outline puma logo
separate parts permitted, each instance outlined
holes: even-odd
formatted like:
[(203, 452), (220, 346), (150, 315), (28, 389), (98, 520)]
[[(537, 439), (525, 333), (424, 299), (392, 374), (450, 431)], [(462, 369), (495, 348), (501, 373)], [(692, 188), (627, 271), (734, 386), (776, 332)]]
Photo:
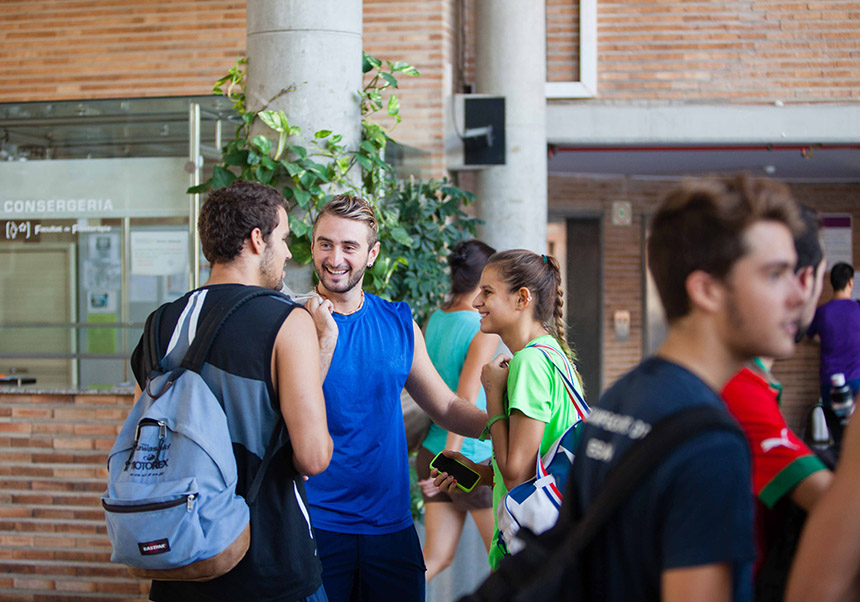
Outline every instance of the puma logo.
[(761, 442), (761, 447), (763, 452), (767, 452), (778, 447), (785, 447), (791, 449), (799, 449), (799, 447), (788, 438), (788, 428), (783, 428), (779, 438), (772, 438), (766, 439)]

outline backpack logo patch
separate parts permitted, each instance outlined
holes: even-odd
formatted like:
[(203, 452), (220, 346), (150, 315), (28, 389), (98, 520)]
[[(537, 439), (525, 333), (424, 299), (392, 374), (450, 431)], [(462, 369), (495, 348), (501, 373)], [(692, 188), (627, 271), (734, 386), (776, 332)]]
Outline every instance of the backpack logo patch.
[(154, 541), (138, 543), (138, 545), (141, 555), (147, 556), (165, 553), (170, 551), (170, 546), (167, 538)]

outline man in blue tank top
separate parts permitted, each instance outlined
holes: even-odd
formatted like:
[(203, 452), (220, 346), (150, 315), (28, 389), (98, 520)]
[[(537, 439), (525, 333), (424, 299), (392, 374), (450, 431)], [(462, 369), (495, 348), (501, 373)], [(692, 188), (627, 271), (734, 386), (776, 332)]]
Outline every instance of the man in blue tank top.
[[(332, 451), (321, 384), (338, 334), (327, 302), (318, 299), (308, 302), (309, 313), (285, 297), (261, 296), (250, 300), (231, 315), (214, 341), (201, 374), (225, 411), (238, 471), (237, 494), (245, 496), (259, 469), (267, 444), (280, 420), (287, 428), (265, 474), (256, 500), (250, 507), (250, 548), (236, 567), (222, 576), (206, 582), (154, 581), (150, 593), (151, 600), (185, 602), (252, 600), (256, 602), (326, 602), (316, 544), (307, 510), (303, 476), (321, 473), (328, 465)], [(240, 181), (211, 193), (202, 209), (198, 225), (204, 254), (212, 265), (209, 282), (167, 306), (161, 323), (159, 357), (171, 346), (184, 344), (171, 339), (175, 327), (181, 320), (190, 340), (209, 311), (241, 286), (257, 286), (276, 290), (281, 287), (285, 262), (291, 257), (287, 244), (289, 230), (285, 199), (276, 189), (257, 183)], [(153, 366), (147, 366), (140, 343), (131, 358), (139, 394)]]
[(338, 333), (337, 345), (323, 387), (330, 432), (335, 446), (329, 469), (307, 481), (307, 490), (322, 563), (324, 586), (331, 602), (356, 600), (409, 602), (424, 600), (425, 588), (423, 556), (410, 512), (408, 457), (400, 398), (403, 387), (441, 427), (469, 437), (478, 437), (486, 421), (486, 413), (452, 393), (438, 374), (428, 356), (422, 334), (405, 303), (389, 302), (362, 290), (364, 271), (373, 265), (379, 254), (378, 229), (374, 211), (364, 199), (342, 194), (326, 205), (315, 222), (312, 249), (314, 266), (320, 281), (315, 292), (332, 303)]

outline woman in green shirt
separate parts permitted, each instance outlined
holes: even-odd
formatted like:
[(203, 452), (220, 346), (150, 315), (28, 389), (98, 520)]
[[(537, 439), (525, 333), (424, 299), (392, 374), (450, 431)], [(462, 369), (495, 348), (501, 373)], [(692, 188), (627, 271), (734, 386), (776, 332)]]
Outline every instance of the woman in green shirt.
[[(513, 354), (512, 358), (500, 356), (483, 367), (482, 378), (487, 400), (488, 423), (485, 432), (491, 436), (493, 447), (492, 468), (473, 464), (452, 454), (479, 473), (484, 484), (493, 483), (493, 503), (496, 511), (507, 490), (535, 476), (536, 454), (543, 454), (566, 429), (586, 416), (587, 408), (578, 406), (569, 399), (561, 376), (556, 367), (569, 376), (579, 393), (583, 393), (581, 380), (571, 362), (574, 356), (564, 336), (563, 307), (560, 269), (554, 258), (524, 250), (511, 250), (492, 255), (482, 274), (479, 292), (473, 303), (481, 316), (481, 332), (498, 334)], [(489, 555), (490, 566), (495, 569), (504, 554), (496, 531)], [(443, 491), (452, 492), (456, 489), (453, 479), (443, 474), (436, 480)]]

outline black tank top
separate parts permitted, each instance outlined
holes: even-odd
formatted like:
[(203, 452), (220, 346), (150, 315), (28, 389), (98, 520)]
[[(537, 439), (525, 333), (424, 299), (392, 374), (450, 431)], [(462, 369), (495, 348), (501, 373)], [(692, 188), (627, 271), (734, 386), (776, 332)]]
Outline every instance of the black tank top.
[[(153, 582), (150, 594), (151, 600), (252, 600), (256, 602), (290, 602), (312, 595), (321, 585), (321, 568), (308, 512), (303, 480), (292, 463), (293, 453), (288, 434), (285, 430), (263, 482), (257, 500), (251, 507), (251, 545), (245, 557), (230, 573), (208, 582)], [(202, 371), (203, 377), (225, 410), (238, 468), (237, 494), (244, 495), (254, 478), (275, 427), (282, 418), (278, 398), (271, 381), (271, 363), (274, 341), (284, 320), (298, 306), (283, 298), (263, 296), (251, 300), (238, 309), (223, 326), (215, 341)], [(227, 284), (207, 286), (188, 293), (166, 307), (159, 332), (159, 356), (177, 347), (170, 360), (179, 362), (188, 343), (187, 333), (193, 332), (216, 302), (240, 285)], [(143, 365), (141, 345), (132, 354), (131, 365), (138, 383), (142, 389), (152, 367)], [(182, 320), (181, 336), (172, 337), (174, 328)]]

